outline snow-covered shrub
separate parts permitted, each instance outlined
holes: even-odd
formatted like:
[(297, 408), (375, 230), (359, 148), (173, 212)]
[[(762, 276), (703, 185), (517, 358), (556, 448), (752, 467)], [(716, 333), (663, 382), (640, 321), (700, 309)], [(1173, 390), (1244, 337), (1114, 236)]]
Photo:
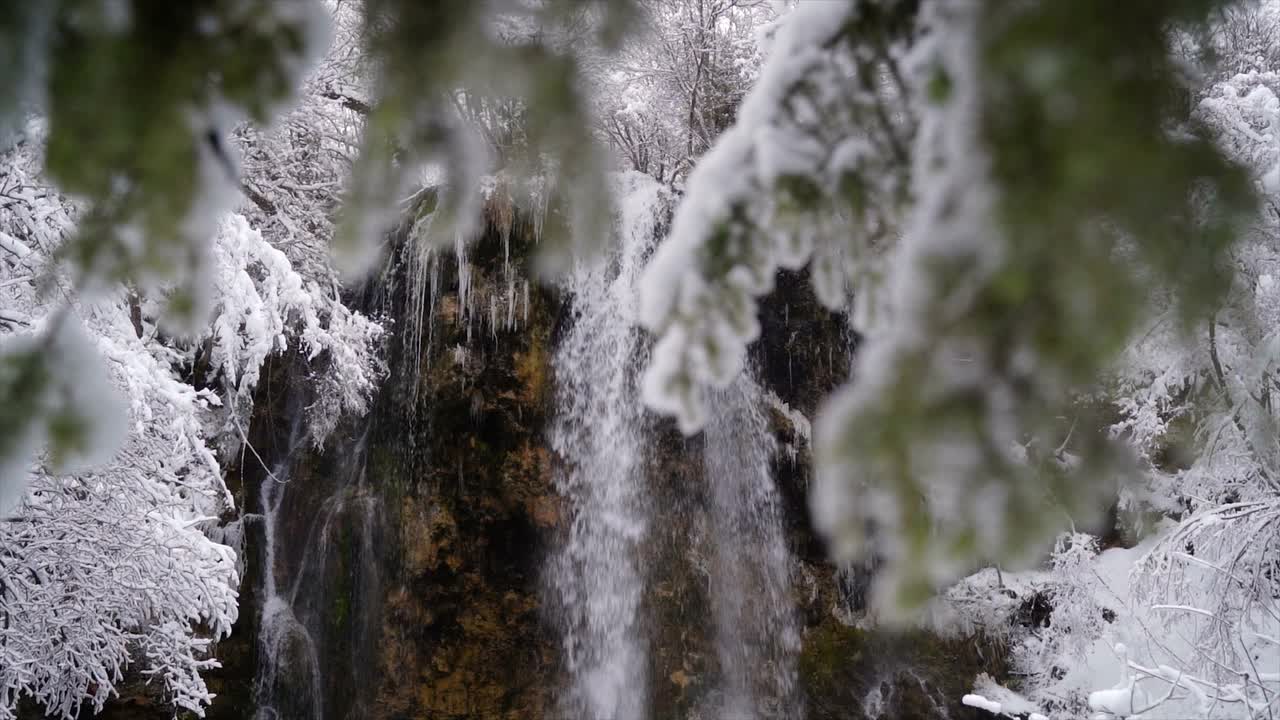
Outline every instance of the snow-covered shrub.
[[(223, 448), (239, 445), (259, 371), (267, 357), (294, 347), (312, 362), (318, 401), (309, 411), (312, 434), (318, 443), (342, 413), (364, 413), (381, 372), (379, 324), (343, 305), (336, 285), (306, 279), (240, 215), (223, 216), (208, 255), (211, 316), (191, 332), (176, 335), (161, 326), (160, 305), (122, 286), (104, 286), (89, 294), (77, 290), (58, 261), (82, 211), (46, 183), (38, 171), (42, 128), (35, 122), (19, 146), (4, 156), (0, 169), (0, 383), (21, 381), (14, 370), (31, 372), (32, 405), (47, 418), (48, 451), (39, 438), (20, 438), (28, 447), (0, 469), (0, 718), (13, 718), (20, 697), (34, 698), (51, 716), (74, 718), (85, 703), (99, 710), (128, 670), (143, 674), (173, 705), (201, 714), (212, 698), (199, 673), (218, 664), (209, 654), (210, 643), (227, 635), (238, 614), (238, 559), (233, 549), (209, 538), (236, 509), (222, 478)], [(19, 407), (3, 406), (0, 425), (7, 432), (43, 427), (7, 420)], [(195, 355), (206, 352), (211, 367), (204, 377), (189, 377)]]
[[(205, 332), (195, 336), (190, 346), (199, 347), (207, 340), (211, 363), (233, 401), (241, 405), (251, 403), (260, 370), (268, 356), (283, 351), (293, 342), (310, 361), (324, 355), (323, 372), (315, 372), (317, 385), (310, 419), (313, 441), (319, 446), (344, 412), (364, 414), (381, 373), (381, 360), (377, 353), (382, 327), (344, 305), (336, 283), (324, 289), (296, 273), (284, 253), (264, 240), (242, 215), (232, 215), (223, 220), (214, 243), (214, 318)], [(244, 415), (242, 407), (235, 407), (236, 414)]]

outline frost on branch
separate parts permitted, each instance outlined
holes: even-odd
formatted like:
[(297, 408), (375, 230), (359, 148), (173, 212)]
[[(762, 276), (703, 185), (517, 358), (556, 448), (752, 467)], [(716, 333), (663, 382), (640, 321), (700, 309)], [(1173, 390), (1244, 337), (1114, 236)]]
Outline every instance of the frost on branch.
[(30, 695), (55, 716), (73, 718), (84, 701), (100, 709), (136, 651), (143, 653), (142, 671), (158, 673), (163, 691), (177, 705), (196, 709), (210, 697), (196, 670), (210, 665), (197, 626), (215, 638), (228, 634), (237, 614), (235, 557), (231, 549), (208, 540), (200, 527), (228, 508), (230, 500), (214, 457), (206, 445), (205, 415), (217, 398), (175, 379), (169, 367), (174, 353), (145, 343), (134, 334), (125, 303), (113, 302), (85, 308), (90, 341), (72, 358), (105, 358), (109, 371), (97, 385), (78, 376), (80, 386), (111, 387), (128, 399), (127, 421), (122, 417), (104, 426), (129, 434), (122, 447), (91, 469), (72, 474), (53, 473), (47, 465), (35, 467), (24, 501), (0, 522), (0, 715), (12, 718), (19, 695)]
[[(1147, 291), (1158, 282), (1177, 288), (1171, 319), (1183, 329), (1224, 289), (1221, 254), (1253, 207), (1244, 178), (1170, 101), (1183, 86), (1169, 56), (1168, 26), (1202, 22), (1214, 0), (1179, 4), (1029, 4), (1000, 0), (950, 0), (931, 4), (858, 2), (801, 4), (778, 30), (759, 83), (743, 104), (741, 116), (694, 172), (669, 238), (646, 275), (641, 319), (661, 335), (645, 383), (646, 401), (695, 431), (704, 420), (703, 387), (724, 384), (740, 369), (743, 349), (758, 334), (754, 299), (770, 289), (775, 269), (810, 264), (820, 297), (839, 306), (848, 281), (874, 312), (854, 307), (865, 335), (851, 384), (814, 427), (819, 476), (812, 501), (817, 520), (841, 557), (863, 552), (886, 560), (878, 594), (883, 606), (914, 606), (983, 557), (1027, 561), (1056, 528), (1047, 518), (1088, 508), (1119, 470), (1115, 448), (1083, 398), (1135, 330)], [(1073, 44), (1073, 27), (1093, 40)]]
[(268, 127), (243, 122), (233, 130), (232, 140), (242, 156), (241, 175), (242, 201), (237, 209), (278, 248), (284, 252), (297, 272), (306, 279), (328, 284), (337, 276), (330, 257), (341, 196), (352, 163), (356, 160), (371, 102), (367, 65), (360, 46), (361, 10), (358, 3), (324, 0), (332, 18), (333, 38), (326, 53), (301, 83), (296, 106)]
[[(266, 242), (242, 215), (231, 215), (221, 222), (213, 248), (215, 277), (214, 320), (198, 341), (210, 340), (210, 360), (235, 404), (250, 404), (263, 362), (272, 354), (285, 350), (293, 339), (310, 362), (321, 358), (325, 363), (313, 371), (317, 385), (314, 404), (309, 408), (313, 442), (320, 444), (344, 412), (362, 416), (381, 376), (383, 366), (378, 354), (382, 327), (343, 305), (336, 284), (325, 290), (296, 273), (284, 253)], [(232, 411), (247, 416), (239, 406)]]
[(602, 130), (619, 156), (634, 170), (648, 175), (661, 183), (677, 186), (732, 121), (745, 95), (756, 79), (760, 61), (760, 40), (778, 11), (767, 3), (738, 0), (645, 0), (639, 4), (645, 12), (643, 30), (628, 39), (613, 57), (586, 75), (593, 87), (592, 98)]
[[(310, 410), (313, 437), (324, 435), (340, 412), (363, 412), (382, 368), (377, 354), (380, 326), (341, 304), (335, 287), (303, 279), (284, 256), (239, 216), (225, 217), (209, 251), (213, 316), (193, 334), (178, 339), (160, 330), (161, 305), (120, 286), (82, 298), (55, 259), (75, 225), (77, 210), (38, 174), (39, 132), (34, 132), (0, 163), (0, 382), (13, 383), (6, 396), (25, 402), (0, 404), (0, 417), (23, 411), (18, 428), (45, 430), (28, 422), (34, 416), (48, 422), (48, 449), (31, 441), (15, 463), (2, 469), (8, 503), (0, 517), (0, 718), (13, 718), (19, 696), (34, 698), (54, 717), (73, 718), (85, 704), (100, 709), (127, 670), (145, 675), (174, 706), (200, 713), (212, 698), (199, 673), (215, 665), (209, 643), (227, 634), (237, 615), (237, 559), (234, 550), (205, 535), (235, 510), (215, 449), (241, 440), (233, 425), (244, 420), (261, 365), (268, 355), (296, 346), (310, 358), (321, 401)], [(190, 377), (196, 355), (207, 352), (212, 363), (208, 376)]]
[(1280, 266), (1280, 188), (1274, 181), (1280, 161), (1280, 81), (1274, 72), (1249, 72), (1228, 77), (1207, 88), (1197, 106), (1197, 116), (1213, 133), (1223, 151), (1249, 170), (1265, 204), (1230, 252), (1233, 281), (1224, 299), (1185, 336), (1170, 331), (1168, 293), (1153, 293), (1147, 307), (1149, 329), (1125, 351), (1114, 371), (1113, 392), (1122, 399), (1123, 418), (1114, 431), (1135, 446), (1147, 464), (1146, 481), (1126, 490), (1121, 501), (1132, 511), (1159, 510), (1176, 518), (1135, 564), (1132, 573), (1132, 601), (1143, 622), (1127, 649), (1122, 681), (1090, 698), (1098, 708), (1121, 715), (1150, 705), (1154, 713), (1210, 717), (1266, 717), (1280, 695), (1280, 609), (1276, 602), (1280, 572), (1280, 457), (1274, 401), (1280, 302), (1275, 273)]
[[(737, 122), (721, 136), (691, 174), (669, 237), (660, 247), (643, 278), (641, 322), (661, 335), (643, 384), (648, 405), (677, 417), (684, 432), (697, 431), (705, 422), (704, 385), (725, 386), (740, 372), (745, 347), (759, 335), (755, 299), (771, 290), (776, 269), (802, 267), (814, 257), (812, 272), (818, 296), (831, 308), (845, 305), (847, 261), (872, 253), (891, 233), (906, 180), (900, 152), (912, 132), (912, 118), (900, 104), (904, 90), (898, 68), (901, 35), (909, 34), (910, 13), (894, 4), (842, 3), (803, 3), (784, 19), (767, 49), (768, 61), (740, 109)], [(878, 44), (859, 45), (861, 38), (874, 39)]]

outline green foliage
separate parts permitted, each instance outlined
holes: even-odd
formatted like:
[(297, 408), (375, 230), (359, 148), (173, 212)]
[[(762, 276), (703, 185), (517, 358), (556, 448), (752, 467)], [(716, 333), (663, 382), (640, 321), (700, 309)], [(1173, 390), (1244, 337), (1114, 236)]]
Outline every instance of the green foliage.
[[(7, 461), (0, 465), (0, 469), (12, 472), (22, 472), (26, 470), (19, 463), (25, 462), (25, 442), (31, 432), (32, 417), (37, 417), (48, 380), (39, 352), (31, 349), (24, 349), (17, 352), (10, 352), (0, 355), (0, 396), (5, 400), (0, 405), (0, 458)], [(4, 497), (4, 485), (12, 480), (5, 476), (0, 481), (0, 512), (6, 512), (9, 498)]]
[(1228, 285), (1225, 251), (1256, 215), (1252, 186), (1188, 116), (1189, 78), (1172, 55), (1171, 32), (1202, 30), (1228, 0), (1179, 0), (1169, 3), (1060, 3), (1011, 0), (853, 1), (800, 5), (778, 31), (769, 63), (733, 126), (690, 178), (687, 198), (648, 271), (641, 317), (662, 336), (645, 382), (647, 400), (694, 430), (703, 421), (702, 385), (725, 383), (738, 366), (729, 361), (756, 338), (755, 305), (776, 269), (810, 261), (817, 295), (833, 307), (847, 307), (851, 284), (862, 342), (854, 378), (817, 424), (816, 520), (842, 555), (867, 554), (885, 561), (879, 596), (886, 608), (915, 607), (978, 561), (1032, 559), (1069, 515), (1084, 515), (1127, 469), (1095, 409), (1081, 404), (1134, 332), (1149, 295), (1158, 289), (1174, 294), (1185, 327), (1208, 315)]
[(1168, 27), (1202, 21), (1226, 3), (1216, 0), (1187, 1), (1152, 4), (1093, 3), (1093, 8), (1045, 4), (1022, 10), (1019, 2), (993, 2), (983, 18), (985, 87), (984, 139), (992, 151), (993, 173), (1001, 191), (1001, 216), (1010, 237), (1037, 239), (1017, 264), (1039, 279), (1037, 292), (1046, 297), (1071, 298), (1074, 288), (1094, 288), (1107, 307), (1059, 308), (1055, 313), (1082, 329), (1074, 334), (1085, 345), (1040, 340), (1047, 351), (1085, 369), (1090, 380), (1094, 357), (1106, 357), (1126, 339), (1142, 288), (1133, 266), (1113, 261), (1117, 247), (1130, 243), (1138, 261), (1158, 273), (1152, 280), (1178, 288), (1186, 321), (1199, 319), (1225, 288), (1229, 273), (1218, 261), (1256, 209), (1246, 173), (1223, 158), (1208, 135), (1189, 125), (1185, 107), (1175, 102), (1188, 91), (1168, 47)]
[(0, 406), (0, 514), (8, 512), (24, 487), (28, 461), (35, 450), (46, 444), (48, 467), (56, 472), (66, 471), (74, 466), (103, 461), (105, 453), (113, 451), (119, 439), (120, 425), (101, 421), (119, 410), (119, 399), (103, 385), (86, 382), (85, 376), (103, 371), (91, 345), (74, 319), (63, 312), (52, 319), (47, 334), (23, 333), (0, 347), (0, 397), (5, 400)]
[[(850, 474), (830, 482), (850, 484), (881, 512), (890, 537), (871, 546), (891, 549), (884, 597), (892, 607), (917, 607), (938, 587), (979, 559), (1026, 562), (1062, 523), (1055, 518), (1089, 515), (1124, 466), (1105, 432), (1106, 420), (1076, 400), (1090, 391), (1135, 330), (1146, 297), (1158, 287), (1174, 288), (1187, 326), (1206, 315), (1228, 285), (1223, 254), (1256, 210), (1246, 175), (1222, 157), (1209, 138), (1187, 126), (1185, 108), (1170, 104), (1185, 87), (1168, 50), (1167, 28), (1206, 17), (1221, 2), (1060, 4), (989, 1), (976, 13), (976, 86), (957, 91), (955, 73), (966, 72), (955, 56), (939, 57), (923, 93), (945, 115), (940, 124), (975, 122), (972, 152), (986, 158), (968, 177), (947, 178), (962, 157), (943, 153), (935, 166), (916, 164), (918, 193), (942, 193), (928, 225), (913, 229), (939, 238), (910, 238), (914, 253), (899, 260), (918, 266), (909, 277), (929, 287), (893, 321), (911, 328), (908, 337), (893, 337), (883, 344), (874, 383), (827, 419), (826, 461)], [(975, 222), (973, 186), (990, 195), (991, 207), (975, 211), (987, 223)], [(835, 524), (836, 539), (854, 544), (861, 527)], [(964, 32), (942, 23), (934, 32)]]
[[(756, 143), (801, 137), (801, 165), (740, 184), (746, 191), (715, 206), (689, 256), (662, 266), (701, 276), (689, 308), (666, 304), (670, 316), (650, 326), (690, 325), (663, 382), (684, 398), (707, 379), (685, 366), (700, 352), (709, 367), (726, 368), (758, 330), (753, 299), (769, 289), (775, 268), (813, 258), (813, 277), (824, 300), (840, 303), (845, 281), (875, 282), (878, 256), (904, 249), (894, 262), (917, 288), (870, 349), (881, 369), (826, 418), (822, 459), (828, 479), (881, 500), (865, 504), (902, 543), (889, 565), (897, 599), (912, 605), (974, 558), (1025, 550), (1051, 530), (1046, 512), (1084, 507), (1117, 465), (1099, 422), (1075, 404), (1133, 332), (1143, 298), (1156, 286), (1174, 287), (1185, 324), (1208, 315), (1225, 285), (1223, 253), (1255, 210), (1250, 186), (1199, 129), (1183, 121), (1189, 86), (1170, 56), (1171, 28), (1200, 28), (1227, 1), (1079, 2), (849, 0), (842, 22), (805, 36), (815, 47), (791, 48), (783, 82), (746, 114), (773, 135), (734, 128), (729, 159), (760, 175)], [(199, 320), (201, 269), (220, 189), (234, 188), (234, 164), (221, 141), (228, 119), (265, 123), (295, 89), (307, 58), (319, 49), (314, 0), (61, 1), (20, 4), (0, 19), (0, 120), (33, 98), (48, 121), (46, 171), (84, 206), (77, 230), (61, 250), (84, 288), (123, 282), (169, 291), (171, 314), (189, 323)], [(353, 265), (368, 267), (413, 175), (425, 166), (445, 169), (447, 188), (431, 198), (434, 238), (451, 238), (479, 216), (477, 182), (495, 153), (513, 178), (548, 181), (539, 191), (553, 211), (542, 240), (542, 259), (561, 259), (607, 233), (607, 195), (583, 89), (581, 64), (631, 31), (634, 2), (479, 3), (366, 0), (364, 36), (373, 86), (363, 151), (354, 169), (336, 247)], [(6, 459), (36, 413), (41, 350), (7, 356), (0, 377), (0, 458)], [(866, 530), (856, 513), (831, 504), (825, 525), (844, 546)], [(39, 418), (59, 447), (84, 431), (73, 419)], [(960, 508), (937, 505), (937, 480), (959, 487)], [(960, 361), (974, 363), (972, 378), (949, 381)], [(467, 127), (480, 114), (503, 125)], [(956, 31), (973, 47), (952, 53)]]
[(172, 309), (178, 321), (197, 322), (200, 304), (194, 301), (213, 219), (218, 207), (205, 195), (234, 181), (233, 162), (222, 143), (225, 119), (219, 113), (238, 112), (259, 123), (271, 120), (274, 109), (294, 92), (299, 68), (317, 50), (318, 32), (309, 2), (297, 0), (277, 4), (206, 0), (188, 3), (141, 0), (120, 4), (67, 0), (57, 3), (45, 56), (9, 69), (9, 76), (33, 77), (42, 66), (47, 80), (44, 111), (49, 122), (45, 172), (65, 191), (87, 203), (77, 232), (62, 251), (89, 284), (140, 281), (150, 286), (177, 281), (178, 291)]

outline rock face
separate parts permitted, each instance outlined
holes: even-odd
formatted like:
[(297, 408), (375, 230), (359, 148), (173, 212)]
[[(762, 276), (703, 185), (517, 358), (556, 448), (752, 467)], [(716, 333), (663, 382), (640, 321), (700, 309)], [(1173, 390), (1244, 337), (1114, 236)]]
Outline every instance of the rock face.
[[(370, 718), (517, 718), (546, 716), (556, 688), (557, 652), (554, 635), (539, 615), (539, 570), (546, 540), (566, 521), (551, 479), (551, 457), (542, 440), (553, 386), (549, 355), (559, 302), (552, 292), (532, 286), (525, 296), (523, 281), (505, 277), (525, 255), (532, 229), (521, 219), (510, 230), (493, 223), (470, 249), (464, 298), (460, 298), (458, 266), (445, 261), (434, 279), (440, 288), (427, 341), (416, 358), (403, 347), (390, 369), (393, 387), (416, 371), (420, 385), (415, 398), (401, 388), (384, 393), (375, 422), (374, 460), (369, 473), (385, 486), (394, 540), (388, 554), (389, 576), (380, 640), (382, 677)], [(508, 230), (525, 244), (503, 241)]]
[[(404, 239), (380, 286), (366, 290), (365, 306), (386, 316), (392, 329), (388, 374), (371, 416), (346, 428), (321, 452), (291, 441), (291, 421), (306, 402), (307, 381), (299, 363), (277, 359), (262, 384), (249, 438), (276, 476), (287, 467), (289, 488), (277, 512), (277, 550), (266, 567), (263, 488), (273, 477), (248, 458), (230, 479), (247, 516), (242, 616), (233, 636), (216, 649), (225, 666), (208, 679), (218, 697), (208, 714), (212, 719), (251, 718), (269, 694), (282, 720), (309, 717), (313, 693), (328, 719), (559, 719), (556, 701), (566, 677), (557, 631), (542, 604), (544, 562), (571, 522), (552, 475), (558, 462), (545, 443), (555, 380), (550, 354), (566, 321), (566, 298), (526, 280), (522, 268), (535, 245), (532, 223), (507, 208), (490, 207), (484, 231), (460, 264), (454, 254), (413, 255)], [(813, 417), (822, 398), (847, 377), (853, 339), (841, 317), (819, 306), (803, 273), (783, 273), (762, 314), (763, 336), (751, 356), (761, 388), (773, 397), (768, 412), (779, 449), (772, 470), (781, 496), (786, 539), (792, 557), (791, 592), (801, 631), (798, 685), (806, 718), (977, 718), (958, 702), (976, 672), (1004, 672), (1000, 649), (925, 635), (890, 636), (856, 628), (858, 585), (830, 565), (809, 521), (806, 497), (810, 473), (806, 419)], [(641, 608), (649, 638), (649, 715), (654, 718), (705, 718), (718, 671), (711, 618), (714, 589), (699, 569), (712, 549), (706, 546), (708, 493), (703, 476), (701, 437), (684, 438), (669, 421), (656, 420), (649, 483), (666, 510), (648, 538), (649, 583)], [(275, 572), (278, 595), (292, 581), (292, 620), (306, 632), (276, 647), (292, 656), (284, 663), (264, 657), (264, 572)], [(170, 710), (135, 698), (112, 704), (108, 718), (169, 717)], [(293, 676), (271, 670), (288, 665)]]

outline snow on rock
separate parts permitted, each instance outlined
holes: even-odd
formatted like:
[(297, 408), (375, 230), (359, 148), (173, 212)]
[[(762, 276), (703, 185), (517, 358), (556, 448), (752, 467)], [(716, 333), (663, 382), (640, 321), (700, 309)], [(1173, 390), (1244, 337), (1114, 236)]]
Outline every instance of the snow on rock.
[(962, 703), (967, 706), (981, 709), (993, 714), (1001, 714), (1002, 708), (1000, 703), (989, 700), (981, 695), (973, 694), (967, 694), (962, 697)]
[(765, 395), (766, 402), (789, 423), (794, 434), (794, 442), (789, 442), (781, 450), (793, 464), (795, 462), (802, 448), (811, 446), (812, 438), (811, 424), (808, 418), (798, 410), (792, 408), (774, 393), (771, 389)]
[(974, 705), (998, 714), (1002, 714), (1012, 718), (1026, 717), (1029, 719), (1040, 714), (1038, 706), (1020, 694), (998, 683), (987, 674), (982, 672), (974, 681), (973, 693), (965, 697), (981, 698), (998, 708), (993, 710), (981, 705)]
[[(1140, 712), (1151, 708), (1151, 704), (1147, 696), (1132, 679), (1127, 679), (1116, 687), (1092, 692), (1088, 696), (1088, 706), (1093, 711), (1123, 718), (1132, 716)], [(1116, 653), (1122, 656), (1126, 654), (1126, 647), (1122, 644), (1117, 644)]]

